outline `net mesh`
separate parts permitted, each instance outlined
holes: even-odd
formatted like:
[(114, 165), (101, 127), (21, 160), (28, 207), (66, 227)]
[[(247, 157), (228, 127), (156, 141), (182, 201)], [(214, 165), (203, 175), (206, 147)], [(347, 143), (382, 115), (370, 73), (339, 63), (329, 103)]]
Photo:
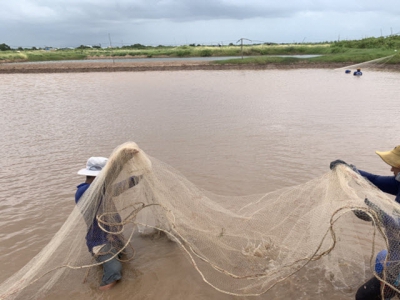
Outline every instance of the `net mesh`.
[(354, 64), (335, 69), (336, 70), (349, 70), (356, 71), (357, 69), (366, 70), (385, 70), (385, 69), (393, 71), (394, 70), (398, 70), (397, 63), (399, 59), (399, 52), (398, 54), (396, 49), (394, 53), (394, 54), (375, 59), (361, 62), (359, 63)]
[[(374, 270), (375, 256), (383, 249), (388, 249), (382, 275), (374, 274), (396, 289), (400, 269), (397, 260), (399, 240), (398, 231), (400, 206), (346, 165), (340, 165), (320, 177), (300, 185), (277, 190), (269, 193), (244, 196), (221, 196), (199, 188), (170, 166), (148, 155), (134, 143), (126, 143), (115, 149), (106, 166), (83, 196), (66, 221), (47, 246), (24, 267), (0, 285), (0, 299), (43, 299), (62, 294), (72, 297), (76, 294), (83, 295), (98, 287), (101, 269), (88, 251), (85, 241), (95, 218), (100, 229), (92, 239), (107, 240), (115, 250), (114, 255), (127, 265), (135, 257), (134, 245), (136, 240), (146, 235), (161, 233), (177, 244), (204, 281), (218, 291), (228, 294), (242, 296), (254, 296), (266, 293), (276, 285), (297, 274), (306, 267), (317, 268), (337, 288), (352, 293)], [(130, 285), (128, 279), (121, 284)]]

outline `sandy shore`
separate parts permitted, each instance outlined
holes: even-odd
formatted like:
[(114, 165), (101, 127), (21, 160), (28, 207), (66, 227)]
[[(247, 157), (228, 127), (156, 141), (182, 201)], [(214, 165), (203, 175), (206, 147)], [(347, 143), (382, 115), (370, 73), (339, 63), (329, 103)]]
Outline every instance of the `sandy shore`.
[[(326, 68), (333, 69), (346, 67), (349, 64), (335, 63), (337, 64), (330, 63), (326, 64), (306, 63), (280, 64), (227, 64), (221, 65), (210, 62), (192, 61), (183, 62), (179, 61), (173, 62), (125, 62), (121, 61), (115, 62), (61, 62), (39, 63), (0, 63), (0, 74), (25, 73), (58, 73), (81, 72), (131, 72), (154, 71), (168, 71), (191, 70), (253, 70), (276, 69), (320, 68)], [(396, 65), (386, 65), (385, 69), (400, 71), (400, 66)]]

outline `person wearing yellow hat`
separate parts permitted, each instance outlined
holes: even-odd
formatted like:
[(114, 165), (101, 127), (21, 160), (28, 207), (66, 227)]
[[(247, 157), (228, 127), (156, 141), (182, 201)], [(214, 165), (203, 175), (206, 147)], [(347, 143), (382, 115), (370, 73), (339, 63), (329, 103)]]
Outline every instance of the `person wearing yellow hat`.
[[(400, 145), (389, 151), (376, 151), (382, 160), (391, 167), (391, 172), (393, 172), (393, 176), (382, 176), (373, 174), (357, 169), (354, 165), (350, 165), (341, 160), (336, 160), (330, 163), (330, 168), (333, 169), (339, 164), (345, 164), (367, 179), (383, 192), (396, 196), (395, 201), (400, 203)], [(379, 252), (376, 258), (375, 270), (377, 274), (382, 274), (385, 259), (389, 252), (391, 261), (400, 261), (400, 256), (398, 247), (399, 241), (397, 236), (388, 236), (389, 242), (389, 250), (383, 250)], [(381, 299), (381, 281), (374, 276), (361, 286), (357, 291), (355, 299), (357, 300), (376, 299)], [(400, 230), (399, 226), (400, 220), (395, 220), (382, 211), (379, 215), (383, 218), (380, 222), (386, 227), (393, 227), (392, 232), (397, 232), (396, 229)], [(396, 296), (397, 293), (386, 284), (384, 287), (384, 299), (390, 299)], [(375, 210), (379, 210), (379, 208), (366, 199), (366, 203)], [(363, 215), (358, 215), (356, 212), (356, 216), (363, 220), (368, 221)], [(395, 280), (396, 283), (400, 278), (400, 274)]]
[(359, 172), (362, 176), (366, 178), (373, 184), (381, 190), (386, 193), (396, 196), (395, 201), (400, 203), (400, 145), (389, 151), (376, 151), (383, 161), (391, 167), (390, 171), (393, 172), (393, 176), (384, 176), (376, 175), (363, 171), (359, 170)]
[(389, 151), (375, 151), (381, 158), (381, 159), (391, 167), (390, 171), (393, 172), (393, 176), (387, 176), (375, 175), (358, 169), (353, 165), (349, 165), (345, 162), (341, 160), (336, 160), (330, 163), (330, 168), (332, 169), (339, 164), (345, 164), (351, 167), (359, 173), (382, 191), (389, 194), (396, 196), (395, 201), (400, 203), (400, 145)]
[(391, 172), (392, 170), (395, 174), (396, 177), (399, 172), (400, 172), (400, 145), (398, 146), (397, 146), (393, 149), (389, 151), (376, 151), (376, 152), (382, 159), (385, 162), (392, 167)]

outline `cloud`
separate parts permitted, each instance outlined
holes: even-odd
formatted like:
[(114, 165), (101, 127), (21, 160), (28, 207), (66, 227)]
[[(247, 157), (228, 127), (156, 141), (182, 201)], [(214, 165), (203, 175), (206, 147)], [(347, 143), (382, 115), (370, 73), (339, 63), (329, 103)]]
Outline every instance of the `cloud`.
[(63, 45), (98, 44), (107, 42), (109, 32), (120, 44), (129, 43), (158, 44), (205, 43), (212, 41), (232, 40), (245, 36), (259, 40), (289, 42), (307, 37), (308, 41), (323, 41), (336, 39), (338, 35), (359, 38), (363, 36), (379, 35), (381, 30), (387, 34), (399, 32), (400, 28), (391, 29), (400, 23), (400, 7), (397, 0), (388, 0), (383, 3), (373, 0), (289, 0), (283, 1), (267, 0), (86, 0), (15, 0), (3, 2), (0, 12), (0, 28), (8, 28), (2, 35), (3, 41), (12, 45), (30, 45), (34, 43), (40, 46), (44, 44)]
[[(352, 12), (385, 11), (392, 14), (400, 13), (400, 5), (394, 2), (399, 0), (386, 1), (384, 5), (373, 0), (353, 1), (342, 0), (332, 1), (298, 0), (277, 1), (247, 0), (139, 0), (121, 0), (117, 1), (95, 0), (15, 0), (4, 3), (0, 15), (3, 20), (17, 20), (23, 22), (35, 22), (39, 20), (51, 22), (79, 21), (92, 20), (121, 22), (125, 21), (146, 20), (156, 20), (160, 19), (181, 22), (192, 20), (228, 19), (241, 20), (251, 18), (287, 18), (306, 12)], [(399, 7), (394, 10), (388, 7)]]

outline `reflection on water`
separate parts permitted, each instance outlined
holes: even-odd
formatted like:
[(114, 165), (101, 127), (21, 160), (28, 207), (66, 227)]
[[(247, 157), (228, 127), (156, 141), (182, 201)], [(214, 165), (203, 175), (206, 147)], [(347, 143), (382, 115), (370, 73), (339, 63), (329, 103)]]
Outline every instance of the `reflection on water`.
[[(75, 174), (85, 163), (88, 156), (108, 156), (117, 145), (130, 140), (135, 141), (147, 153), (173, 166), (200, 187), (221, 194), (243, 195), (269, 191), (301, 183), (327, 172), (330, 160), (340, 158), (370, 172), (390, 174), (389, 170), (374, 153), (375, 150), (387, 150), (398, 144), (397, 116), (400, 106), (398, 99), (400, 73), (365, 72), (362, 78), (345, 75), (342, 71), (318, 70), (295, 70), (289, 71), (268, 70), (264, 71), (195, 71), (126, 73), (24, 74), (0, 75), (1, 132), (0, 139), (1, 169), (0, 174), (0, 264), (3, 270), (0, 274), (1, 282), (28, 262), (51, 238), (72, 210), (75, 188), (82, 179)], [(188, 299), (230, 299), (234, 297), (219, 294), (204, 283), (190, 265), (171, 244), (164, 242), (143, 241), (137, 245), (138, 255), (132, 266), (135, 271), (131, 292), (149, 299), (180, 299), (186, 293)], [(287, 298), (307, 299), (317, 288), (322, 298), (336, 299), (353, 298), (333, 290), (329, 283), (319, 282), (323, 275), (304, 279), (301, 284), (294, 280), (277, 287), (267, 299), (279, 299), (284, 294)], [(127, 293), (117, 289), (111, 295), (118, 298)]]

